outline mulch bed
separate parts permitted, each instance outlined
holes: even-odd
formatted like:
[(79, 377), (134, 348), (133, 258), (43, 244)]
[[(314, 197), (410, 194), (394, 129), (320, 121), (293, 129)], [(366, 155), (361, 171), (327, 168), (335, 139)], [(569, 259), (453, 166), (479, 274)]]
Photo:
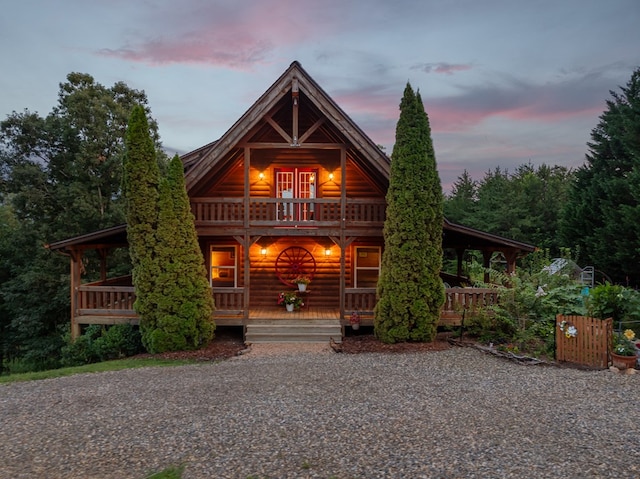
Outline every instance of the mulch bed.
[[(341, 352), (348, 354), (373, 353), (397, 353), (418, 352), (439, 351), (448, 349), (452, 347), (448, 340), (452, 333), (439, 333), (435, 341), (431, 343), (420, 343), (410, 342), (390, 344), (382, 343), (368, 332), (355, 335), (350, 335), (345, 337), (341, 346)], [(182, 351), (157, 354), (142, 354), (135, 356), (141, 358), (152, 358), (205, 361), (225, 360), (238, 355), (246, 348), (240, 332), (220, 328), (216, 332), (216, 338), (205, 348), (193, 351)]]
[(348, 354), (371, 353), (403, 353), (416, 352), (439, 351), (449, 349), (452, 347), (448, 340), (450, 333), (439, 333), (434, 342), (423, 343), (413, 342), (404, 342), (392, 344), (387, 344), (383, 343), (374, 337), (373, 334), (367, 334), (348, 336), (343, 339), (342, 348), (342, 352)]

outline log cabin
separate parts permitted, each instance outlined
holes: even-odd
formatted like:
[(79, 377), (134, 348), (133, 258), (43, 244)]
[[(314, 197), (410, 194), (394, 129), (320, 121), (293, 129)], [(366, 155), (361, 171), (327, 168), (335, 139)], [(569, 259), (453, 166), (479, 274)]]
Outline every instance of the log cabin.
[[(216, 309), (213, 317), (217, 326), (241, 326), (247, 342), (296, 340), (309, 341), (341, 340), (353, 312), (359, 313), (363, 325), (372, 325), (377, 283), (384, 245), (385, 195), (389, 184), (390, 159), (298, 64), (294, 62), (220, 139), (182, 156), (186, 185)], [(108, 275), (107, 258), (113, 249), (127, 247), (126, 224), (49, 244), (47, 248), (69, 255), (71, 268), (71, 335), (76, 338), (85, 324), (138, 323), (134, 309), (135, 293), (130, 276), (113, 278)], [(462, 258), (467, 250), (481, 250), (486, 267), (495, 251), (505, 256), (507, 273), (513, 271), (518, 258), (535, 250), (533, 246), (445, 221), (443, 227), (443, 248), (455, 251), (458, 259), (458, 274), (443, 279), (455, 287), (462, 273)], [(440, 323), (456, 324), (462, 310), (483, 307), (496, 301), (495, 290), (447, 287), (447, 297)], [(290, 314), (278, 301), (278, 293), (297, 290), (296, 279), (303, 276), (311, 281), (304, 293), (299, 293), (305, 305)], [(81, 277), (83, 256), (87, 250), (96, 250), (101, 262), (101, 281), (84, 284)]]

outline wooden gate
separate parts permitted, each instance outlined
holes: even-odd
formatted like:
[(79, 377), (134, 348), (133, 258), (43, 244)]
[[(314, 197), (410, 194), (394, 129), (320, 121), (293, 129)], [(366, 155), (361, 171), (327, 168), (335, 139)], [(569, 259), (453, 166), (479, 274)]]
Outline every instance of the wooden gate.
[(608, 349), (612, 336), (612, 317), (604, 320), (582, 316), (570, 316), (556, 315), (556, 360), (574, 363), (598, 369), (606, 369), (608, 365)]

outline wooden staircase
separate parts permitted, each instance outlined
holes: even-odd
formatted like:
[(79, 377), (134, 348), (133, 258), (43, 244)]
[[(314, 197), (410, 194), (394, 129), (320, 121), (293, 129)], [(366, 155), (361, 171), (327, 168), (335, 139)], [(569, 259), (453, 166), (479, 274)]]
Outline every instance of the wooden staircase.
[(339, 319), (261, 319), (252, 321), (246, 325), (245, 340), (246, 343), (273, 343), (294, 342), (329, 343), (332, 338), (337, 343), (342, 343), (342, 328)]

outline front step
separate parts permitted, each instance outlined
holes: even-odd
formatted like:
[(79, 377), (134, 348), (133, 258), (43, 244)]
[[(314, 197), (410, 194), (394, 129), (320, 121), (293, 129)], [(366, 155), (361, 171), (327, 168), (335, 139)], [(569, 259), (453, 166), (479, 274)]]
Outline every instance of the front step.
[(245, 342), (250, 343), (304, 342), (323, 343), (329, 343), (331, 339), (337, 343), (342, 342), (342, 328), (339, 320), (284, 320), (280, 319), (278, 320), (260, 320), (252, 321), (246, 325)]

